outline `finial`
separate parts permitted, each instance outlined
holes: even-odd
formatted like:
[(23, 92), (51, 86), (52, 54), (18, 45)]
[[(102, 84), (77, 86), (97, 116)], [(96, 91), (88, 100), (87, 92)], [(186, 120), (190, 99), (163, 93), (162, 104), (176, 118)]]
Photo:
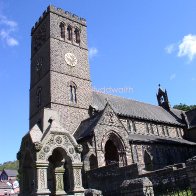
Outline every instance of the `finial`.
[(52, 117), (50, 117), (48, 121), (51, 125), (52, 123), (55, 119)]
[(158, 83), (159, 89), (161, 87), (160, 83), (159, 85)]

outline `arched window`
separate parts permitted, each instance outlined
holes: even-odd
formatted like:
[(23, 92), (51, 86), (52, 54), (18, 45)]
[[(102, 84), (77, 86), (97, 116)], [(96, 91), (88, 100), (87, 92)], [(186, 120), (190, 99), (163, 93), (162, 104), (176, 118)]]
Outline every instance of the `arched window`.
[(76, 43), (78, 43), (79, 45), (80, 41), (80, 34), (79, 29), (76, 28), (74, 32), (75, 34)]
[(61, 36), (61, 38), (65, 39), (65, 25), (62, 21), (60, 24)]
[(156, 129), (158, 137), (160, 135), (158, 125), (156, 125)]
[(180, 137), (179, 129), (177, 127), (176, 129), (176, 133), (177, 137)]
[(70, 87), (69, 85), (70, 89), (70, 101), (74, 103), (77, 103), (77, 93), (76, 95), (77, 88), (76, 84), (74, 82), (70, 82)]
[(37, 107), (39, 108), (41, 105), (41, 100), (42, 88), (40, 86), (37, 90), (36, 94), (37, 98)]
[(149, 134), (150, 133), (148, 124), (146, 122), (146, 133)]
[(67, 28), (67, 37), (68, 35), (67, 39), (70, 41), (72, 41), (72, 27), (69, 25)]
[(170, 136), (169, 131), (169, 129), (167, 125), (166, 128), (166, 132), (167, 136)]
[(134, 133), (138, 132), (137, 131), (136, 125), (134, 121), (132, 121), (132, 122)]
[(154, 128), (152, 124), (150, 124), (151, 132), (151, 134), (154, 134)]

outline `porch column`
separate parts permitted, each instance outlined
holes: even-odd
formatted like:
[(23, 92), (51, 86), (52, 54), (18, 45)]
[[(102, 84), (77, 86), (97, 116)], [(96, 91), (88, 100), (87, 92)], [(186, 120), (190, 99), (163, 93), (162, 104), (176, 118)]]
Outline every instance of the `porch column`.
[(83, 164), (84, 163), (74, 163), (73, 162), (72, 167), (73, 183), (71, 183), (71, 187), (72, 185), (71, 189), (73, 194), (79, 196), (84, 196), (84, 189), (82, 185), (82, 180), (81, 171)]
[(65, 169), (61, 167), (60, 168), (56, 168), (55, 171), (56, 188), (56, 192), (55, 195), (62, 195), (60, 196), (66, 195), (66, 192), (64, 190), (64, 180), (63, 176), (65, 171)]
[(36, 162), (37, 178), (37, 185), (36, 196), (49, 196), (50, 194), (50, 192), (48, 188), (47, 177), (47, 172), (48, 164), (50, 163), (46, 162)]

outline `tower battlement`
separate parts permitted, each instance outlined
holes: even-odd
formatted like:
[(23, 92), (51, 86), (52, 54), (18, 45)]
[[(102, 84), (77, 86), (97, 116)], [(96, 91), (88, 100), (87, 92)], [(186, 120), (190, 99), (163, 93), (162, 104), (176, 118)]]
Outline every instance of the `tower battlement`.
[(31, 33), (33, 33), (45, 17), (45, 16), (51, 12), (52, 13), (56, 14), (73, 21), (81, 24), (85, 26), (86, 26), (86, 19), (85, 19), (74, 14), (70, 12), (64, 10), (60, 8), (58, 8), (52, 5), (51, 5), (49, 6), (48, 6), (46, 10), (43, 13), (35, 24), (32, 28)]

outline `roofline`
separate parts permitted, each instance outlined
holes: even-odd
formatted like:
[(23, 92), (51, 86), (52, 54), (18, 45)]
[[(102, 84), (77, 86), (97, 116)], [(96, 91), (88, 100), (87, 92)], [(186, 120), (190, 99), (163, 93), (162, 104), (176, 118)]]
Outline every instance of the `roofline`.
[[(183, 146), (181, 145), (188, 146), (196, 146), (196, 142), (195, 145), (193, 141), (192, 143), (194, 144), (189, 143), (191, 144), (185, 143), (181, 143), (177, 141), (168, 140), (164, 140), (164, 138), (162, 141), (160, 140), (161, 141), (155, 140), (154, 141), (150, 140), (152, 141), (148, 140), (150, 141), (136, 140), (135, 141), (130, 139), (129, 138), (129, 142), (133, 144), (135, 143), (142, 144), (140, 143), (145, 143), (150, 144), (148, 143), (153, 144), (157, 144), (168, 145), (168, 143), (171, 145), (176, 145)], [(192, 141), (187, 141), (190, 142)]]
[(131, 118), (129, 117), (139, 120), (145, 120), (149, 122), (155, 122), (164, 124), (169, 125), (173, 125), (181, 127), (186, 127), (186, 124), (184, 124), (178, 123), (180, 124), (176, 123), (171, 123), (163, 121), (154, 120), (146, 118), (139, 117), (126, 115), (118, 114), (117, 112), (117, 116), (118, 115), (121, 117), (127, 117)]
[[(170, 125), (177, 125), (182, 127), (186, 127), (186, 124), (177, 123), (173, 123), (162, 121), (155, 120), (141, 117), (135, 116), (126, 115), (121, 113), (118, 113), (116, 112), (117, 115), (124, 117), (131, 117), (133, 118), (146, 120), (152, 122), (156, 122), (160, 123), (160, 122)], [(136, 102), (147, 105), (154, 107), (163, 108), (161, 109), (166, 110), (162, 107), (157, 105), (154, 105), (152, 104), (139, 101), (127, 98), (115, 95), (104, 93), (97, 91), (93, 91), (93, 93), (105, 95), (107, 96), (107, 95), (111, 96), (115, 98), (115, 97), (117, 98), (124, 99), (124, 100)], [(176, 110), (178, 109), (171, 108), (170, 112), (171, 110), (171, 113), (173, 109)], [(96, 110), (99, 112), (104, 110), (104, 109), (102, 110)], [(167, 109), (166, 111), (168, 112)], [(179, 111), (181, 111), (180, 109)], [(183, 114), (183, 111), (182, 112)]]

